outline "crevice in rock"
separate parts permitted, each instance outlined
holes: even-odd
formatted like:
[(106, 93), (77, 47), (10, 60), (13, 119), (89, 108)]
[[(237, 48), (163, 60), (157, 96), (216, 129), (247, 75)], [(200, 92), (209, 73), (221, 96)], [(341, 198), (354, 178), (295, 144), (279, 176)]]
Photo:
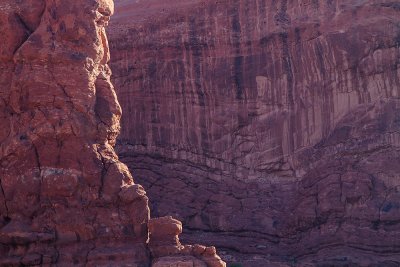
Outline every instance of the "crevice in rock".
[(24, 30), (25, 31), (25, 35), (22, 41), (15, 49), (13, 53), (13, 55), (17, 55), (16, 54), (19, 50), (25, 43), (36, 30), (39, 26), (43, 17), (44, 13), (45, 12), (47, 3), (44, 0), (44, 5), (38, 17), (38, 24), (36, 25), (30, 25), (23, 19), (21, 15), (16, 12), (14, 14), (15, 19), (21, 26)]
[(22, 18), (18, 13), (15, 13), (15, 16), (17, 20), (23, 27), (28, 35), (31, 35), (34, 31), (35, 30), (30, 27), (29, 26)]
[(6, 219), (10, 217), (8, 217), (9, 212), (8, 208), (7, 203), (5, 192), (2, 184), (2, 180), (0, 177), (0, 187), (2, 194), (4, 198), (4, 206), (6, 210), (6, 214), (7, 215), (3, 216), (6, 221), (8, 220)]
[(14, 13), (16, 21), (20, 24), (25, 31), (25, 35), (23, 39), (20, 43), (15, 49), (13, 53), (14, 56), (25, 43), (29, 38), (33, 32), (30, 28), (24, 21), (19, 14), (15, 13)]
[(85, 264), (83, 265), (88, 266), (89, 262), (89, 257), (90, 253), (96, 249), (96, 245), (93, 243), (92, 242), (92, 247), (88, 250), (85, 256)]
[(100, 185), (98, 191), (98, 197), (101, 198), (102, 198), (103, 194), (104, 182), (105, 177), (107, 174), (109, 166), (109, 164), (103, 156), (99, 149), (97, 146), (96, 151), (99, 156), (102, 163), (102, 167), (100, 181)]

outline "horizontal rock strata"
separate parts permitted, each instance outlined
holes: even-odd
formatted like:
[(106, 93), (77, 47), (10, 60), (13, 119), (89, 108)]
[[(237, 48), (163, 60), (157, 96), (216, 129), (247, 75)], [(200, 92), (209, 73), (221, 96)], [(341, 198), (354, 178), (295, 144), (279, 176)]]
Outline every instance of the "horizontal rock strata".
[(271, 261), (278, 261), (285, 265), (306, 264), (326, 266), (356, 265), (367, 266), (388, 266), (400, 264), (398, 241), (400, 237), (400, 118), (400, 26), (400, 8), (396, 1), (374, 0), (352, 1), (288, 0), (172, 1), (135, 1), (118, 0), (115, 6), (120, 12), (110, 26), (113, 78), (125, 114), (122, 119), (122, 131), (117, 148), (123, 161), (136, 173), (138, 181), (144, 185), (153, 201), (151, 208), (159, 216), (173, 214), (192, 230), (191, 234), (182, 236), (187, 240), (199, 238), (225, 249), (225, 258), (231, 262), (241, 262), (247, 266), (264, 266)]

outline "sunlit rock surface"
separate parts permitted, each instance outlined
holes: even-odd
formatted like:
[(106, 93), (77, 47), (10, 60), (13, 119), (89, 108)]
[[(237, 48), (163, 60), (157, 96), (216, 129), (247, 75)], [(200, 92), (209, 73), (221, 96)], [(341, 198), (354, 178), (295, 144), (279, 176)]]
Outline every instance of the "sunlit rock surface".
[[(120, 127), (121, 108), (110, 80), (111, 71), (107, 64), (110, 58), (109, 48), (105, 28), (114, 10), (113, 0), (31, 0), (27, 1), (1, 0), (0, 8), (0, 118), (0, 266), (127, 266), (144, 267), (150, 266), (153, 258), (148, 247), (149, 237), (148, 223), (150, 218), (147, 196), (142, 186), (135, 184), (126, 165), (120, 162), (113, 149)], [(176, 265), (188, 257), (206, 266), (208, 255), (177, 251), (173, 258), (159, 259)], [(216, 255), (215, 248), (204, 248), (213, 250), (214, 267), (224, 267), (225, 263)], [(150, 239), (153, 245), (158, 243)]]

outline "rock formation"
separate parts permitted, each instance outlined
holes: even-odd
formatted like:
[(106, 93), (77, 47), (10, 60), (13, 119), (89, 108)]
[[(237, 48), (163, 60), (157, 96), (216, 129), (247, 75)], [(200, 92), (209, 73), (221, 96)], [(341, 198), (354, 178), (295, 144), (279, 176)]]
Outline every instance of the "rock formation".
[[(149, 266), (154, 257), (148, 247), (148, 228), (149, 214), (148, 199), (143, 188), (135, 183), (126, 165), (120, 162), (113, 149), (120, 127), (121, 109), (110, 80), (111, 71), (107, 64), (110, 58), (105, 28), (114, 10), (113, 0), (86, 0), (72, 1), (50, 0), (2, 0), (0, 4), (0, 31), (2, 35), (0, 45), (0, 113), (1, 117), (0, 148), (0, 266), (32, 266), (36, 265), (57, 266)], [(159, 264), (155, 266), (178, 266), (178, 262), (189, 257), (204, 267), (210, 258), (215, 266), (224, 266), (212, 247), (210, 253), (176, 252), (173, 259), (168, 258), (170, 264)], [(175, 227), (176, 221), (167, 221)], [(152, 244), (157, 246), (157, 241), (152, 239)]]
[(225, 260), (241, 262), (245, 266), (267, 266), (268, 261), (277, 261), (290, 266), (304, 265), (339, 266), (396, 266), (400, 264), (400, 99), (400, 7), (398, 1), (376, 0), (349, 1), (343, 0), (251, 0), (207, 1), (193, 0), (169, 1), (154, 0), (140, 1), (116, 0), (118, 15), (110, 25), (113, 78), (125, 115), (122, 119), (122, 131), (117, 148), (122, 160), (130, 167), (153, 201), (150, 209), (158, 216), (172, 214), (192, 230), (185, 240), (201, 239), (225, 249)]
[(182, 233), (182, 223), (170, 216), (164, 217), (152, 219), (148, 222), (150, 237), (149, 247), (153, 258), (153, 267), (168, 267), (173, 266), (182, 267), (186, 266), (201, 267), (215, 267), (226, 266), (221, 260), (220, 257), (216, 255), (216, 251), (215, 247), (207, 247), (199, 245), (187, 245), (183, 246), (179, 241), (178, 235)]

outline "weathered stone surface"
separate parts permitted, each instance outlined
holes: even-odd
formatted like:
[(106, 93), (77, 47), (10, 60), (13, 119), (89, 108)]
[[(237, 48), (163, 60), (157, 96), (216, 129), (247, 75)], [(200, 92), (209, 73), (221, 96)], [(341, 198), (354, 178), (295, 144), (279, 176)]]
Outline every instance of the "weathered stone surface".
[(194, 246), (190, 245), (185, 246), (181, 244), (178, 237), (182, 232), (182, 223), (170, 216), (165, 217), (150, 219), (148, 225), (150, 237), (149, 247), (153, 258), (152, 266), (165, 267), (183, 267), (187, 266), (200, 267), (204, 266), (213, 267), (226, 267), (226, 265), (216, 253), (215, 247), (208, 247), (197, 245)]
[[(0, 5), (2, 42), (0, 49), (1, 85), (1, 110), (3, 118), (0, 151), (1, 167), (1, 184), (0, 209), (2, 224), (0, 230), (2, 264), (35, 265), (55, 263), (65, 265), (101, 264), (101, 260), (109, 260), (112, 254), (116, 260), (129, 261), (131, 265), (144, 266), (150, 261), (145, 244), (148, 237), (146, 224), (149, 218), (148, 199), (144, 193), (136, 196), (132, 201), (125, 201), (117, 196), (127, 188), (136, 186), (126, 166), (120, 162), (112, 147), (119, 130), (119, 120), (121, 112), (110, 78), (111, 73), (108, 67), (109, 51), (104, 28), (113, 12), (113, 1), (71, 1), (36, 0), (32, 1), (2, 1)], [(115, 253), (111, 253), (109, 247), (112, 243)]]
[[(0, 244), (0, 266), (149, 266), (151, 259), (147, 245), (149, 235), (147, 225), (150, 216), (146, 193), (140, 185), (135, 184), (127, 166), (120, 162), (113, 148), (120, 129), (121, 108), (110, 80), (111, 71), (107, 64), (110, 57), (105, 27), (114, 11), (113, 0), (62, 1), (58, 0), (32, 0), (24, 1), (2, 0), (0, 4), (0, 32), (2, 36), (0, 44)], [(178, 261), (180, 253), (175, 255)]]
[(178, 257), (180, 258), (174, 257), (164, 257), (160, 259), (155, 260), (152, 265), (154, 267), (207, 267), (204, 262), (202, 262), (195, 258), (190, 256), (186, 256), (188, 257)]
[(398, 241), (400, 237), (400, 175), (399, 132), (400, 96), (400, 10), (397, 1), (373, 0), (351, 1), (340, 0), (324, 1), (299, 0), (163, 1), (158, 0), (138, 1), (118, 0), (115, 5), (119, 13), (110, 26), (113, 76), (125, 115), (122, 119), (122, 132), (118, 149), (123, 162), (127, 163), (153, 200), (152, 210), (159, 217), (170, 213), (193, 231), (182, 236), (187, 240), (200, 239), (226, 249), (225, 258), (232, 262), (242, 262), (249, 266), (264, 266), (272, 260), (291, 266), (297, 264), (324, 265), (357, 264), (362, 266), (400, 264)]

